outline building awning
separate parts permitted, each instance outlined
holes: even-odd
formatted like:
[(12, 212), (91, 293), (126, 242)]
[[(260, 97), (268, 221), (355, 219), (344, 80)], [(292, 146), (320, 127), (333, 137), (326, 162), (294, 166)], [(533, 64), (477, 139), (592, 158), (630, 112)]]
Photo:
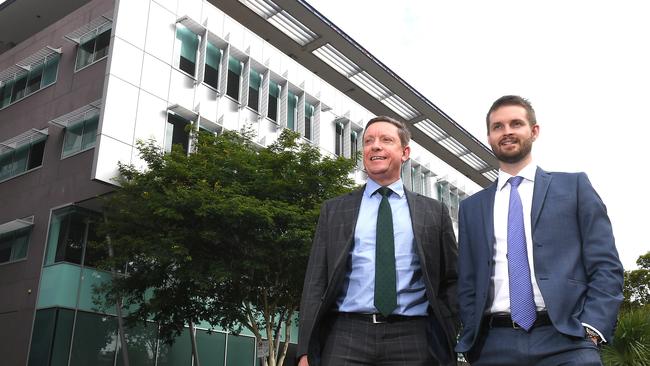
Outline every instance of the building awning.
[(0, 225), (0, 235), (4, 234), (29, 227), (33, 226), (34, 222), (34, 216), (24, 218), (15, 220), (1, 224)]
[(179, 116), (189, 121), (191, 121), (196, 122), (199, 114), (196, 112), (188, 109), (178, 104), (175, 104), (168, 107), (168, 112)]
[(94, 19), (89, 23), (65, 35), (64, 38), (73, 43), (80, 44), (82, 39), (87, 35), (107, 26), (108, 25), (112, 24), (113, 20), (112, 12), (111, 14), (110, 12), (99, 17)]
[(63, 128), (67, 128), (68, 126), (73, 125), (99, 113), (101, 106), (103, 100), (100, 99), (91, 103), (50, 121), (49, 123), (56, 125)]
[(248, 7), (286, 35), (302, 46), (307, 44), (318, 38), (318, 35), (279, 6), (270, 0), (240, 0), (240, 2)]
[(195, 34), (199, 35), (203, 35), (205, 31), (206, 27), (202, 25), (190, 17), (186, 15), (183, 16), (179, 18), (178, 18), (176, 22), (181, 24), (187, 28)]
[(55, 54), (61, 54), (61, 48), (56, 49), (50, 46), (46, 46), (37, 52), (11, 66), (11, 67), (0, 72), (0, 85), (2, 85), (6, 82), (14, 79), (17, 74), (21, 74), (30, 71), (34, 66), (42, 64), (44, 59)]
[(0, 142), (0, 154), (7, 152), (28, 144), (42, 140), (48, 136), (48, 129), (47, 128), (40, 130), (36, 129), (32, 129), (10, 139), (2, 142)]

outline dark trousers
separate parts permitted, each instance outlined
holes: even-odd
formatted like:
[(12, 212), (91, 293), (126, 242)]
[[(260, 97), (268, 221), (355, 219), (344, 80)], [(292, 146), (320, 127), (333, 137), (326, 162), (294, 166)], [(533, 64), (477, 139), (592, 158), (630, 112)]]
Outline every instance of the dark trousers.
[(379, 324), (374, 324), (366, 319), (333, 315), (328, 321), (328, 329), (321, 353), (323, 366), (428, 366), (437, 365), (429, 351), (427, 329), (427, 317), (422, 317)]
[(504, 327), (497, 327), (491, 328), (484, 326), (473, 348), (465, 355), (472, 366), (511, 366), (552, 366), (567, 365), (578, 366), (602, 366), (598, 349), (592, 341), (582, 338), (568, 336), (558, 332), (552, 325), (534, 327), (529, 333), (523, 330)]

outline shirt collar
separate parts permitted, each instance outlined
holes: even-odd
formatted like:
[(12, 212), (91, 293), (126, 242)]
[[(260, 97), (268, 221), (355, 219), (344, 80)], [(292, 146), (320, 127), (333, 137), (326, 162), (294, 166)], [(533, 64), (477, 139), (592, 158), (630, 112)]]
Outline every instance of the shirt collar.
[[(364, 193), (367, 197), (371, 197), (374, 192), (382, 186), (368, 177)], [(403, 183), (401, 178), (388, 186), (395, 194), (401, 198), (405, 193)]]
[[(531, 162), (522, 169), (517, 175), (523, 177), (525, 180), (533, 182), (535, 181), (535, 177), (537, 166), (534, 162)], [(498, 191), (502, 190), (512, 176), (508, 173), (507, 173), (500, 169), (499, 172), (497, 189)]]

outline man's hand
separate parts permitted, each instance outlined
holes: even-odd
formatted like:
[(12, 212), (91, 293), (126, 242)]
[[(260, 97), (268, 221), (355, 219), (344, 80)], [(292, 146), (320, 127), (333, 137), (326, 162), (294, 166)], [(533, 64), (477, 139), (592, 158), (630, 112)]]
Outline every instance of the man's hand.
[(298, 366), (309, 366), (308, 359), (307, 355), (304, 355), (300, 357), (299, 361)]

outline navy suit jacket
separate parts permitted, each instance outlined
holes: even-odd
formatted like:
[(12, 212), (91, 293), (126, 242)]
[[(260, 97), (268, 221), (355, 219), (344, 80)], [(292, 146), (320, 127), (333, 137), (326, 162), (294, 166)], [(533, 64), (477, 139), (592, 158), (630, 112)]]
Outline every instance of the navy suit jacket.
[[(305, 278), (300, 308), (299, 327), (298, 356), (308, 354), (310, 366), (320, 366), (321, 348), (325, 336), (323, 322), (327, 320), (327, 315), (333, 311), (337, 297), (341, 294), (346, 273), (349, 267), (350, 253), (354, 244), (354, 233), (360, 207), (364, 187), (327, 201), (322, 206)], [(429, 343), (431, 351), (441, 365), (456, 365), (456, 356), (453, 350), (458, 329), (456, 291), (456, 271), (457, 247), (451, 219), (447, 208), (437, 200), (406, 190), (405, 191), (411, 217), (416, 251), (419, 257), (429, 305)]]
[[(585, 333), (582, 322), (594, 327), (610, 342), (614, 332), (619, 306), (622, 301), (623, 270), (615, 245), (611, 226), (605, 206), (584, 173), (550, 173), (537, 168), (533, 193), (531, 215), (532, 245), (535, 273), (533, 278), (537, 283), (544, 299), (551, 322), (558, 331), (569, 336), (584, 337)], [(494, 255), (495, 245), (493, 215), (496, 183), (461, 202), (459, 216), (459, 268), (458, 297), (463, 330), (456, 348), (457, 352), (468, 352), (475, 343), (486, 309), (491, 305), (493, 294), (491, 278), (494, 272)]]

